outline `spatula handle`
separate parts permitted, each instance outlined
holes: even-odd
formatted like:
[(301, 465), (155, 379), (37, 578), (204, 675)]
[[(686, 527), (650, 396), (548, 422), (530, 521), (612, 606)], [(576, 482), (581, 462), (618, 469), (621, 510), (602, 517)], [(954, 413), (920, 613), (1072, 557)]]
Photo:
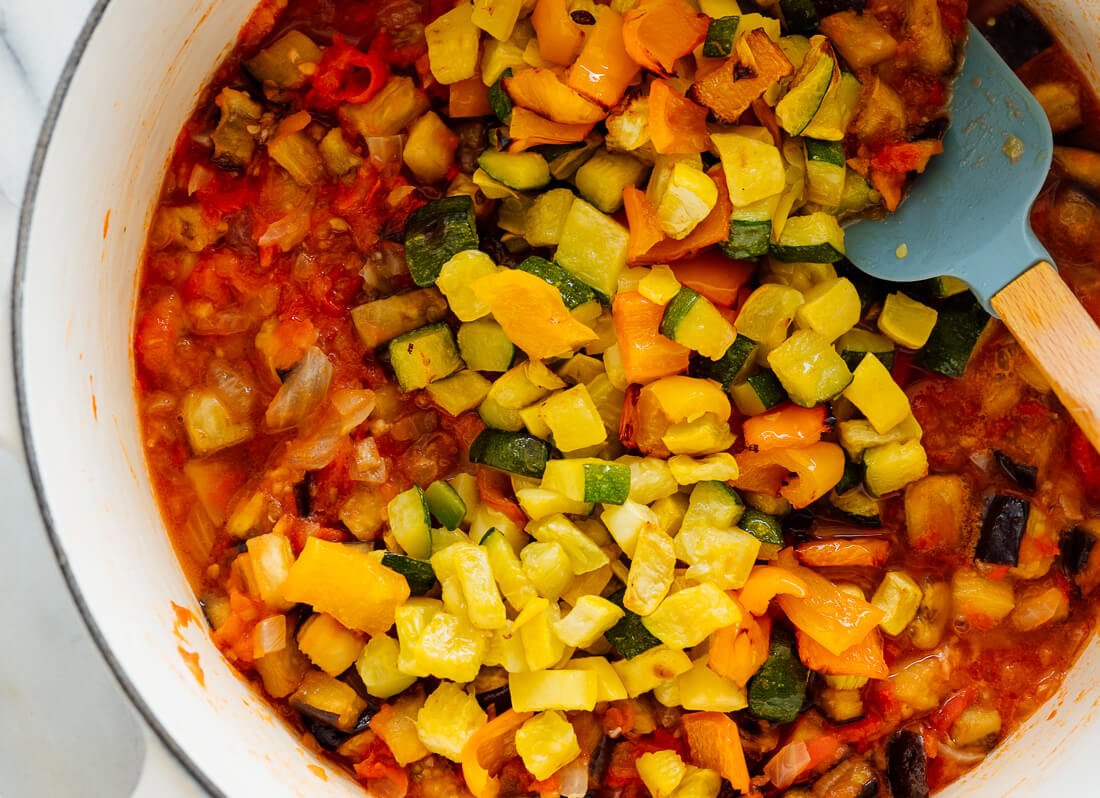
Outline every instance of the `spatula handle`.
[(1041, 261), (993, 296), (991, 303), (1012, 334), (1046, 377), (1060, 400), (1095, 447), (1100, 451), (1100, 329), (1050, 263)]

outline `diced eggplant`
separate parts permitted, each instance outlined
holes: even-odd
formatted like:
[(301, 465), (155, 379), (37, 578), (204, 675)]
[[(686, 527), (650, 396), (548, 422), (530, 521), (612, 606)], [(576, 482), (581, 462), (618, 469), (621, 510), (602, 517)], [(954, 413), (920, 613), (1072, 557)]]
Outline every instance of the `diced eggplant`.
[(994, 457), (1006, 475), (1022, 488), (1029, 491), (1034, 491), (1037, 486), (1037, 467), (1021, 463), (1015, 461), (999, 450), (993, 450)]
[(844, 11), (854, 11), (862, 13), (866, 5), (866, 0), (812, 0), (819, 17), (823, 17)]
[(875, 798), (879, 793), (880, 780), (878, 771), (862, 757), (855, 756), (843, 761), (822, 776), (814, 783), (813, 792), (815, 796), (842, 796), (853, 798)]
[(218, 166), (227, 169), (241, 169), (248, 165), (254, 153), (263, 106), (256, 102), (245, 92), (226, 87), (218, 96), (216, 103), (220, 109), (220, 118), (212, 137), (214, 148), (212, 160)]
[(605, 775), (609, 767), (616, 744), (616, 740), (605, 734), (601, 738), (591, 756), (589, 763), (589, 782), (598, 784), (602, 783)]
[(377, 711), (377, 707), (369, 706), (366, 710), (362, 713), (351, 731), (347, 732), (342, 731), (332, 725), (335, 720), (335, 716), (323, 718), (320, 715), (331, 716), (333, 713), (315, 712), (310, 712), (304, 709), (299, 709), (302, 722), (306, 729), (315, 739), (321, 747), (327, 751), (334, 751), (349, 738), (368, 729), (371, 720)]
[(927, 761), (924, 740), (920, 733), (904, 728), (896, 734), (888, 745), (887, 754), (888, 775), (893, 798), (928, 798), (929, 792), (927, 777)]
[(312, 472), (306, 472), (302, 480), (294, 486), (294, 493), (297, 515), (304, 519), (308, 519), (312, 513), (313, 506), (312, 491)]
[(487, 690), (476, 694), (476, 699), (479, 705), (486, 710), (491, 706), (495, 708), (497, 715), (511, 708), (511, 698), (509, 686), (505, 683), (499, 687)]
[(1011, 3), (1005, 11), (994, 18), (995, 24), (980, 25), (981, 32), (1013, 71), (1052, 45), (1053, 40), (1040, 21), (1021, 3)]
[(1077, 575), (1085, 569), (1093, 549), (1097, 541), (1093, 534), (1080, 527), (1076, 527), (1063, 533), (1059, 544), (1062, 567), (1065, 573), (1070, 576)]
[(975, 555), (976, 559), (989, 564), (1017, 566), (1020, 546), (1026, 529), (1030, 511), (1030, 503), (1026, 500), (1015, 496), (995, 495), (989, 501), (986, 507), (980, 536)]

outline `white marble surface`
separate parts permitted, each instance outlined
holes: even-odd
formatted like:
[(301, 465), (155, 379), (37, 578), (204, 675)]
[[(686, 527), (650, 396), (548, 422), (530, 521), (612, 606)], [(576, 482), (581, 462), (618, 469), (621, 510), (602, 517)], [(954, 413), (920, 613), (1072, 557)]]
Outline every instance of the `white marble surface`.
[[(0, 795), (4, 798), (119, 798), (145, 796), (160, 798), (190, 798), (201, 795), (140, 721), (98, 653), (65, 586), (34, 503), (21, 454), (0, 451), (0, 538), (5, 544), (0, 563), (0, 679)], [(72, 45), (94, 0), (0, 0), (0, 187), (0, 297), (3, 347), (8, 348), (8, 297), (19, 205), (42, 117)], [(0, 407), (10, 407), (14, 401), (10, 373), (0, 374)]]

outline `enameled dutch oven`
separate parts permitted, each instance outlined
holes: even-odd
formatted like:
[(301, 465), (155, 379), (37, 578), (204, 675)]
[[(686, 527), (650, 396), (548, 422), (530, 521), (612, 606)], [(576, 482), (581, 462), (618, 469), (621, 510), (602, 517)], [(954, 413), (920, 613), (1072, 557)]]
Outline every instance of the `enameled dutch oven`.
[[(99, 0), (81, 34), (51, 104), (33, 164), (20, 225), (13, 289), (14, 371), (21, 415), (6, 420), (4, 442), (14, 448), (22, 440), (43, 516), (69, 584), (95, 638), (125, 690), (166, 745), (210, 794), (245, 798), (363, 796), (362, 788), (300, 745), (259, 695), (232, 671), (208, 638), (197, 603), (173, 552), (147, 478), (134, 397), (131, 337), (142, 251), (147, 227), (175, 138), (216, 65), (229, 52), (254, 0)], [(945, 792), (943, 796), (1050, 796), (1095, 794), (1100, 735), (1100, 641), (1089, 646), (1059, 692), (980, 766)], [(1093, 60), (1100, 32), (1097, 0), (1039, 0), (1033, 7), (1072, 52), (1093, 85), (1100, 89), (1100, 67)]]

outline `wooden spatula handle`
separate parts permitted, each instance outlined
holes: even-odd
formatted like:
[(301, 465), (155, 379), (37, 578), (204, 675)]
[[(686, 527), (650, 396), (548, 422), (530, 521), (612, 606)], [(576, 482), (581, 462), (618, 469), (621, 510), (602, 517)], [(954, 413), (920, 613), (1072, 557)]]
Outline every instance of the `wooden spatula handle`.
[(1095, 447), (1100, 451), (1100, 329), (1050, 263), (1041, 261), (995, 295), (990, 302), (1010, 331), (1046, 377), (1060, 400)]

